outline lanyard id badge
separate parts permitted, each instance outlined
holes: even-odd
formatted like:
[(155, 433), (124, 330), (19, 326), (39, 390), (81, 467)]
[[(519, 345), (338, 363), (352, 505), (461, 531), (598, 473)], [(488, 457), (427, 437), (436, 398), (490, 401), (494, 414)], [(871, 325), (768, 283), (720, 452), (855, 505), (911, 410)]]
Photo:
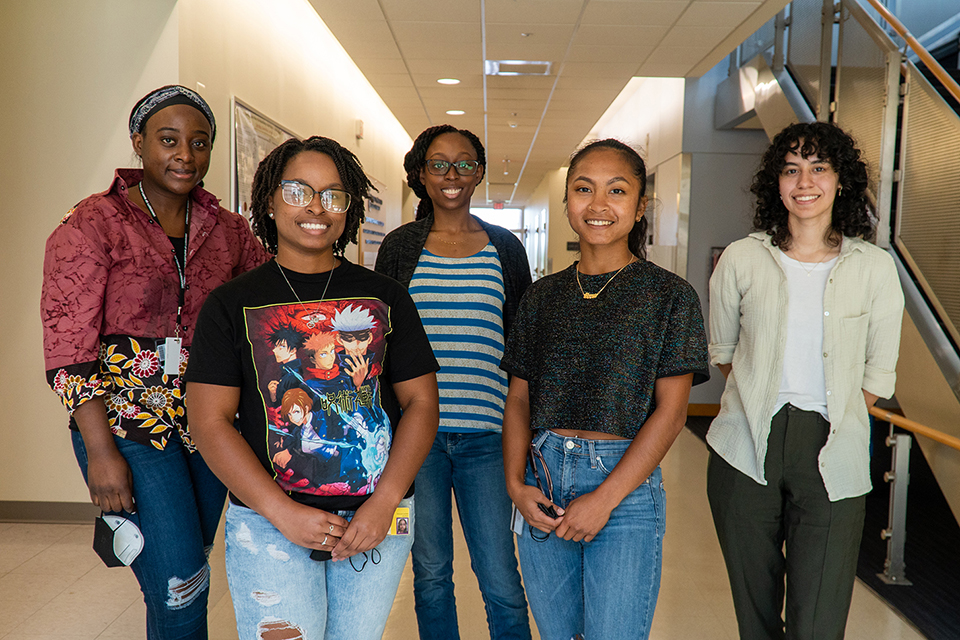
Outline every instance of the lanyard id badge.
[[(182, 340), (180, 336), (182, 324), (182, 311), (185, 304), (185, 292), (187, 288), (186, 267), (189, 254), (190, 203), (187, 198), (185, 216), (185, 231), (182, 264), (175, 256), (174, 263), (177, 270), (179, 282), (179, 289), (175, 336), (165, 338), (162, 354), (158, 354), (163, 361), (164, 367), (163, 371), (164, 375), (179, 375), (182, 356), (181, 350)], [(160, 221), (145, 192), (142, 180), (139, 185), (139, 191), (153, 221), (162, 228)]]
[(410, 511), (409, 507), (397, 507), (393, 515), (388, 535), (410, 535)]
[(178, 337), (167, 337), (164, 342), (164, 355), (163, 359), (164, 363), (163, 375), (178, 375), (180, 370), (182, 352), (181, 351), (182, 338)]

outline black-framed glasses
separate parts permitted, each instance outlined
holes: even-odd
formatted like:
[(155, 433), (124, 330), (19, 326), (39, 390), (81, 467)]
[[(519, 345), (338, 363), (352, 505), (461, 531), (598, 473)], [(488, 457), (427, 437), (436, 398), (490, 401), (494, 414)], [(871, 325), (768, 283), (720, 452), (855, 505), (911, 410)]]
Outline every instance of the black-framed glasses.
[(310, 186), (298, 181), (288, 180), (283, 180), (280, 184), (282, 191), (282, 197), (284, 202), (291, 206), (298, 207), (304, 207), (311, 203), (315, 195), (319, 195), (321, 207), (331, 213), (344, 213), (349, 209), (351, 202), (351, 193), (340, 189), (329, 188), (318, 192)]
[[(552, 477), (541, 452), (531, 443), (528, 456), (534, 478), (537, 486), (541, 493), (550, 500), (552, 500)], [(549, 533), (541, 537), (536, 533), (537, 529), (530, 526), (530, 534), (532, 539), (539, 542), (545, 541), (549, 537)], [(543, 471), (543, 482), (538, 469), (538, 462)], [(543, 505), (540, 510), (544, 510)]]
[(443, 176), (447, 174), (452, 165), (457, 173), (462, 176), (474, 175), (477, 171), (480, 164), (477, 160), (463, 160), (451, 163), (449, 161), (437, 159), (427, 159), (426, 164), (427, 172), (433, 175)]
[[(529, 459), (534, 477), (538, 488), (544, 496), (550, 498), (552, 495), (552, 479), (548, 468), (542, 455), (538, 449), (531, 445), (529, 452)], [(538, 471), (538, 461), (543, 470), (546, 483), (546, 489)]]
[(381, 560), (381, 555), (378, 549), (375, 547), (370, 550), (369, 558), (367, 552), (362, 552), (363, 561), (359, 569), (354, 563), (354, 559), (358, 556), (351, 556), (349, 559), (351, 566), (357, 573), (361, 572), (367, 564), (368, 560), (375, 565), (379, 564)]

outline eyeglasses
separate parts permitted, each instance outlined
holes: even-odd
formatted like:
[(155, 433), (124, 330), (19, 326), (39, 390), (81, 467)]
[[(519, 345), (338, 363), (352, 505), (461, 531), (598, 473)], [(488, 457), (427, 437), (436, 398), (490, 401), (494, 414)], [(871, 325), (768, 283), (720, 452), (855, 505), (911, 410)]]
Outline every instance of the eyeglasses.
[[(543, 493), (545, 497), (551, 497), (553, 488), (552, 479), (550, 473), (542, 454), (538, 449), (531, 445), (529, 452), (529, 460), (538, 489)], [(538, 461), (544, 472), (544, 477), (546, 481), (546, 488), (541, 481), (540, 475), (538, 471)]]
[[(359, 569), (354, 563), (354, 559), (359, 556), (351, 556), (349, 560), (350, 563), (355, 572), (359, 573), (366, 567), (368, 560), (368, 553), (362, 551), (363, 561)], [(378, 565), (381, 560), (381, 555), (378, 549), (375, 547), (370, 550), (369, 559), (373, 565)]]
[[(545, 497), (551, 500), (553, 487), (551, 475), (541, 452), (531, 444), (529, 451), (529, 460), (536, 483), (538, 488)], [(549, 533), (540, 538), (539, 531), (533, 527), (530, 527), (531, 538), (539, 542), (545, 541), (549, 537)], [(546, 482), (545, 487), (538, 471), (538, 462), (544, 473), (544, 478)], [(541, 509), (546, 513), (542, 504)]]
[(463, 160), (451, 163), (445, 160), (433, 159), (426, 160), (426, 168), (428, 172), (433, 175), (443, 176), (447, 174), (452, 165), (456, 171), (460, 176), (466, 176), (475, 174), (480, 164), (477, 160)]
[(311, 203), (315, 195), (320, 195), (320, 203), (323, 209), (331, 213), (344, 213), (349, 209), (351, 202), (351, 194), (346, 191), (339, 189), (330, 188), (317, 192), (310, 186), (297, 181), (283, 180), (280, 184), (282, 191), (282, 197), (284, 202), (291, 206), (298, 207), (305, 207)]

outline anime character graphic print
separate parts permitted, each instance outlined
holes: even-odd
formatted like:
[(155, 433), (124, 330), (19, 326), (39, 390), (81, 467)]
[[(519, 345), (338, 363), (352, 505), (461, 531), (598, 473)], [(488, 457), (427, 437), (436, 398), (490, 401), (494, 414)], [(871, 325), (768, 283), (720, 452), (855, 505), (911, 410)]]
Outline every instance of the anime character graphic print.
[(391, 439), (391, 423), (381, 404), (380, 381), (390, 320), (387, 304), (377, 299), (351, 299), (274, 305), (244, 309), (246, 329), (267, 421), (266, 446), (277, 483), (286, 491), (323, 495), (366, 495), (372, 493), (386, 465)]

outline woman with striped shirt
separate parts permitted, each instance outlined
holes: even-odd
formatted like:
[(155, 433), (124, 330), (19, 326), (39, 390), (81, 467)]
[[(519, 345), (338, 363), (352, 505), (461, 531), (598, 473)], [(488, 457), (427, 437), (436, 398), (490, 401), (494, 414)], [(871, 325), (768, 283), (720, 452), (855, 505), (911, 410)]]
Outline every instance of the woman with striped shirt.
[(511, 506), (504, 480), (501, 433), (508, 379), (498, 366), (520, 299), (531, 280), (525, 249), (513, 233), (470, 216), (470, 201), (485, 172), (485, 154), (480, 140), (471, 132), (444, 125), (428, 128), (418, 137), (404, 161), (408, 184), (420, 200), (415, 221), (399, 228), (383, 239), (375, 269), (408, 286), (442, 369), (438, 375), (441, 414), (439, 434), (416, 479), (417, 520), (413, 556), (415, 602), (420, 638), (459, 639), (452, 576), (452, 488), (475, 573), (483, 596), (491, 638), (530, 638), (526, 601), (520, 581), (509, 522)]

